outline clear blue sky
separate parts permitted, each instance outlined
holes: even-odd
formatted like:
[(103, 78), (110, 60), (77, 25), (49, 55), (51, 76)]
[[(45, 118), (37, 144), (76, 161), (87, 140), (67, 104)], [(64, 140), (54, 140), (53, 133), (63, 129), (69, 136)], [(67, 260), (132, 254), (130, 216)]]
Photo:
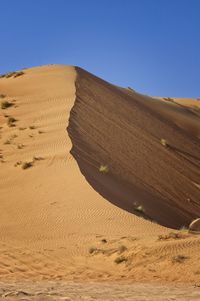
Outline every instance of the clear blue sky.
[(51, 63), (61, 63), (81, 66), (85, 69), (113, 83), (123, 86), (130, 86), (143, 93), (153, 95), (163, 95), (193, 97), (200, 97), (200, 0), (0, 0), (0, 73), (17, 69)]

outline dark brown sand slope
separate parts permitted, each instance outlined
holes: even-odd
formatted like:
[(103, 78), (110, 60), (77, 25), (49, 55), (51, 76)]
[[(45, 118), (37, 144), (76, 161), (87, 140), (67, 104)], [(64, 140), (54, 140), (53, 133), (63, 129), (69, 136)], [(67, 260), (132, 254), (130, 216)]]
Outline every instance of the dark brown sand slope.
[[(195, 218), (200, 216), (200, 192), (199, 188), (200, 180), (200, 120), (199, 115), (186, 108), (174, 103), (167, 102), (142, 95), (127, 89), (122, 89), (108, 83), (77, 67), (76, 94), (75, 104), (71, 111), (68, 130), (73, 146), (71, 152), (77, 161), (82, 173), (93, 188), (113, 204), (135, 214), (140, 214), (163, 225), (174, 228), (186, 226)], [(99, 168), (103, 165), (108, 167), (108, 172), (100, 172)], [(165, 139), (168, 144), (167, 148), (161, 144), (161, 139)]]

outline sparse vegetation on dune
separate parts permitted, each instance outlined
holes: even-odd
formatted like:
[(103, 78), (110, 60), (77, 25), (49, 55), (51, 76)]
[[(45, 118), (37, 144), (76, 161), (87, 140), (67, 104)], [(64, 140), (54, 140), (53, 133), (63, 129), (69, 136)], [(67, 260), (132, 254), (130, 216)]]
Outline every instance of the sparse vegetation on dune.
[(177, 239), (183, 239), (188, 237), (187, 233), (169, 232), (171, 233), (167, 234), (161, 235), (158, 236), (158, 240), (162, 240)]
[(10, 116), (9, 118), (8, 116), (7, 125), (10, 127), (14, 127), (15, 125), (16, 120), (17, 121), (14, 117)]
[(21, 149), (25, 147), (24, 146), (23, 144), (18, 144), (17, 147), (17, 149)]
[(25, 130), (27, 128), (25, 127), (19, 127), (19, 130)]
[(3, 74), (0, 75), (0, 78), (11, 78), (11, 77), (15, 78), (23, 75), (25, 73), (22, 71), (13, 71), (15, 72), (10, 72)]
[(22, 164), (22, 161), (19, 161), (15, 163), (14, 166), (16, 167)]
[(174, 102), (174, 100), (172, 98), (168, 97), (164, 97), (163, 99), (170, 102)]
[(188, 257), (184, 255), (175, 255), (177, 256), (173, 256), (172, 259), (172, 263), (183, 263), (187, 258), (188, 260)]
[(145, 210), (143, 206), (141, 205), (139, 205), (135, 207), (134, 210), (135, 211), (141, 213), (145, 213)]
[(33, 129), (37, 128), (36, 127), (32, 125), (33, 126), (29, 126), (29, 129), (33, 130)]
[(99, 172), (104, 173), (108, 173), (109, 171), (109, 169), (107, 165), (101, 165), (99, 168)]
[(5, 98), (6, 96), (7, 95), (1, 94), (0, 93), (0, 98)]
[(124, 256), (120, 256), (118, 257), (113, 261), (117, 264), (119, 264), (127, 261), (127, 258)]
[(126, 251), (127, 251), (127, 247), (123, 245), (121, 245), (118, 249), (118, 253), (120, 253), (120, 254)]
[(1, 104), (1, 109), (6, 109), (14, 105), (10, 102), (8, 101), (2, 101)]
[(160, 141), (161, 145), (165, 147), (168, 147), (169, 145), (166, 139), (161, 138)]
[(89, 253), (92, 254), (97, 253), (98, 249), (99, 248), (94, 247), (90, 247), (89, 249)]
[[(14, 165), (16, 166), (21, 165), (22, 170), (23, 169), (27, 169), (33, 167), (33, 166), (36, 161), (43, 160), (43, 159), (42, 157), (38, 157), (34, 156), (32, 160), (32, 161), (21, 162), (21, 161), (18, 162)], [(23, 143), (21, 148), (25, 147), (24, 146)]]
[(6, 145), (10, 144), (12, 142), (8, 139), (3, 143)]
[(33, 162), (36, 161), (40, 161), (44, 159), (43, 157), (35, 156), (33, 158)]
[(23, 162), (21, 166), (22, 166), (22, 169), (27, 169), (33, 166), (33, 163), (31, 162)]

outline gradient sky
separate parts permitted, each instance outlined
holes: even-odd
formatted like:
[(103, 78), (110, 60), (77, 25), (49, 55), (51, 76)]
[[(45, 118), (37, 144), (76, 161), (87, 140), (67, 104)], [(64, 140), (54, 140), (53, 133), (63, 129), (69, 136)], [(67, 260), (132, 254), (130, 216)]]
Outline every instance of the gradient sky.
[(165, 96), (200, 97), (200, 0), (0, 0), (0, 73), (38, 65), (53, 63), (77, 65), (112, 83), (126, 87), (130, 86), (140, 92), (145, 94)]

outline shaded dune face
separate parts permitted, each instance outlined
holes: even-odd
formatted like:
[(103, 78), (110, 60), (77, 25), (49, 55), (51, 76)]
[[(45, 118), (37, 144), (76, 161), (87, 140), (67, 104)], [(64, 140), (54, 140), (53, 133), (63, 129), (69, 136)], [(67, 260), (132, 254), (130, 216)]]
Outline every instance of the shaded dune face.
[[(96, 77), (80, 68), (76, 67), (77, 76), (76, 83), (76, 101), (70, 113), (69, 125), (67, 129), (73, 146), (71, 152), (78, 164), (81, 172), (89, 183), (96, 191), (113, 204), (132, 213), (137, 214), (136, 208), (140, 207), (140, 214), (146, 218), (151, 219), (165, 226), (176, 228), (186, 226), (195, 218), (200, 216), (200, 192), (198, 186), (200, 182), (200, 144), (199, 140), (200, 130), (200, 120), (197, 115), (193, 116), (190, 111), (177, 105), (164, 103), (160, 100), (141, 95), (133, 91), (129, 91), (112, 85)], [(98, 170), (103, 165), (108, 167), (108, 172), (103, 173)], [(165, 147), (160, 143), (160, 139), (165, 139), (170, 147)]]

